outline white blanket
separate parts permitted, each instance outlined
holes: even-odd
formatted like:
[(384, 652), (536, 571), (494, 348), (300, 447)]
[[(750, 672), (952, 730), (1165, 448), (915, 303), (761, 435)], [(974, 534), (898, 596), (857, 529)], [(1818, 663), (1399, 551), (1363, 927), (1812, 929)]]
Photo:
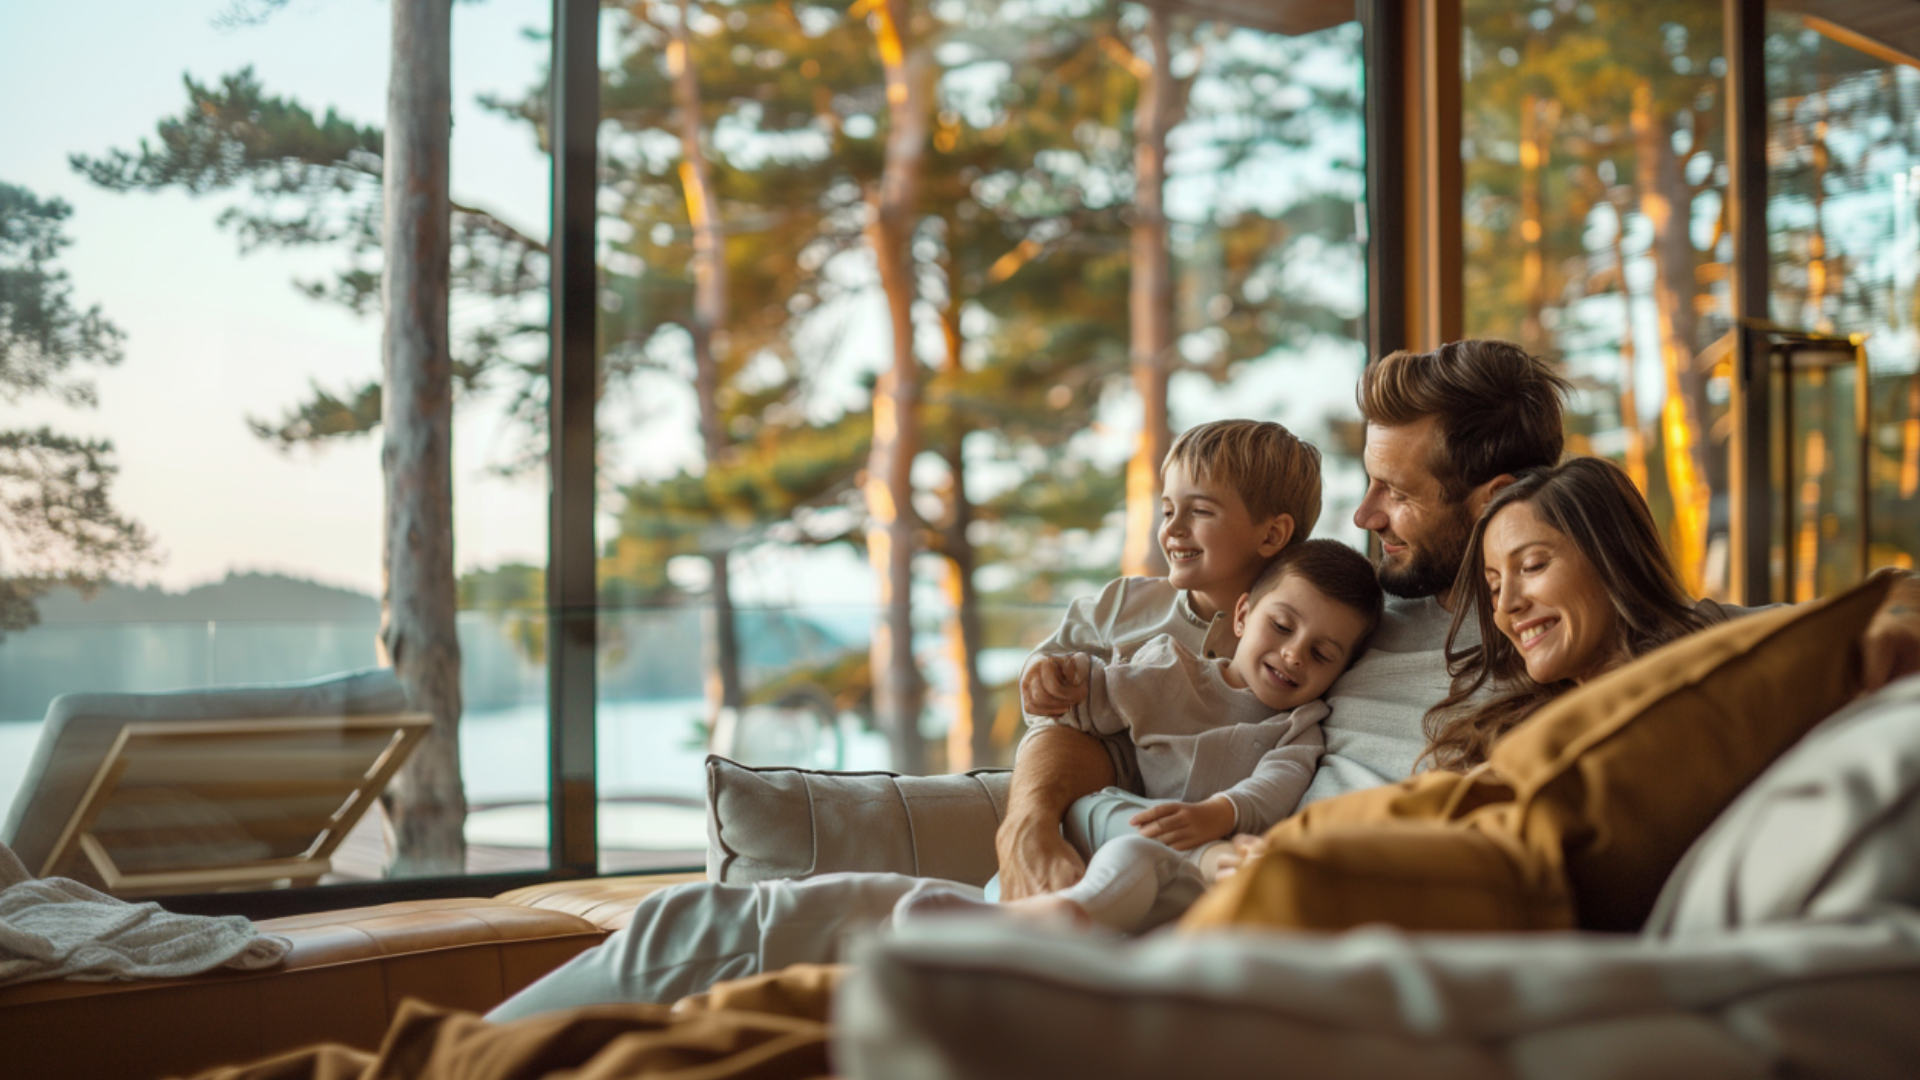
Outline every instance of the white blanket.
[(281, 962), (292, 943), (282, 936), (260, 934), (250, 921), (239, 916), (211, 917), (174, 914), (153, 903), (136, 904), (123, 901), (66, 878), (35, 880), (12, 851), (0, 843), (0, 986), (61, 977), (93, 981), (187, 976), (223, 966), (245, 969), (265, 968)]

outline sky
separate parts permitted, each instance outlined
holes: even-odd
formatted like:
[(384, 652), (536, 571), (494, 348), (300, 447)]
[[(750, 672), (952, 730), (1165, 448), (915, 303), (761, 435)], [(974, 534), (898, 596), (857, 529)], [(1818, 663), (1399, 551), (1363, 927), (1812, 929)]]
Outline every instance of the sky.
[[(99, 408), (79, 411), (38, 400), (0, 406), (0, 427), (48, 424), (64, 432), (110, 437), (118, 450), (117, 502), (156, 537), (162, 558), (144, 578), (175, 589), (223, 577), (229, 569), (277, 571), (374, 592), (379, 589), (381, 480), (375, 438), (285, 456), (250, 434), (247, 417), (276, 417), (318, 384), (342, 388), (378, 373), (379, 322), (313, 301), (294, 291), (294, 278), (322, 278), (340, 262), (326, 251), (240, 253), (234, 236), (213, 223), (231, 197), (106, 192), (71, 171), (67, 155), (132, 148), (186, 102), (183, 73), (207, 82), (251, 64), (269, 92), (288, 95), (317, 109), (330, 105), (358, 123), (383, 123), (389, 8), (374, 0), (296, 0), (258, 26), (223, 29), (215, 24), (231, 0), (185, 0), (164, 4), (104, 0), (90, 5), (9, 4), (0, 10), (0, 99), (10, 103), (0, 152), (0, 179), (72, 204), (63, 259), (81, 306), (97, 304), (127, 335), (124, 363), (98, 373)], [(547, 47), (521, 33), (547, 26), (549, 5), (538, 0), (488, 0), (455, 6), (453, 186), (456, 198), (488, 207), (529, 232), (544, 236), (548, 209), (547, 163), (526, 128), (486, 114), (474, 102), (480, 93), (516, 94), (538, 79)], [(456, 430), (456, 557), (462, 569), (516, 560), (545, 563), (545, 477), (508, 481), (489, 475), (485, 466), (503, 453), (500, 415), (484, 406), (462, 411)]]

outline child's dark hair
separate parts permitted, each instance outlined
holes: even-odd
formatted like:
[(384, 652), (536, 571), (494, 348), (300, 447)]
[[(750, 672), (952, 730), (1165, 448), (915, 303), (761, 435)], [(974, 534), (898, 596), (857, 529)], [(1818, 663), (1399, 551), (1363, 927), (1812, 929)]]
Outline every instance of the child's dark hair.
[(1354, 610), (1365, 618), (1365, 630), (1351, 652), (1350, 659), (1357, 658), (1363, 651), (1382, 618), (1384, 599), (1374, 566), (1363, 554), (1342, 543), (1328, 539), (1313, 539), (1290, 543), (1271, 559), (1249, 590), (1249, 606), (1255, 605), (1287, 575), (1297, 574), (1328, 599)]

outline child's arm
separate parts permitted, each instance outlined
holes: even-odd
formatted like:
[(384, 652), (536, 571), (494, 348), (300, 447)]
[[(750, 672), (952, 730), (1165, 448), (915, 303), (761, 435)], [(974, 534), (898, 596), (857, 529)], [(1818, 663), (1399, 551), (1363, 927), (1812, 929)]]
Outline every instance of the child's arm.
[(1236, 813), (1235, 825), (1228, 832), (1262, 833), (1293, 813), (1311, 783), (1325, 749), (1325, 740), (1318, 721), (1325, 713), (1325, 706), (1317, 701), (1296, 710), (1296, 718), (1306, 709), (1317, 710), (1310, 723), (1297, 721), (1289, 738), (1263, 754), (1249, 777), (1222, 792), (1220, 796), (1230, 802)]

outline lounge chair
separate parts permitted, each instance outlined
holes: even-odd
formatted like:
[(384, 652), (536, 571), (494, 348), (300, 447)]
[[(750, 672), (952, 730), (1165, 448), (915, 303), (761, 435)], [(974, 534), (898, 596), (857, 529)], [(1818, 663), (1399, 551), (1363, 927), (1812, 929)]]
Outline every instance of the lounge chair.
[(69, 876), (116, 895), (160, 895), (313, 883), (330, 870), (330, 856), (426, 733), (431, 716), (407, 711), (406, 693), (390, 669), (370, 669), (298, 683), (223, 687), (163, 693), (67, 694), (52, 701), (31, 762), (0, 835), (37, 876)]

